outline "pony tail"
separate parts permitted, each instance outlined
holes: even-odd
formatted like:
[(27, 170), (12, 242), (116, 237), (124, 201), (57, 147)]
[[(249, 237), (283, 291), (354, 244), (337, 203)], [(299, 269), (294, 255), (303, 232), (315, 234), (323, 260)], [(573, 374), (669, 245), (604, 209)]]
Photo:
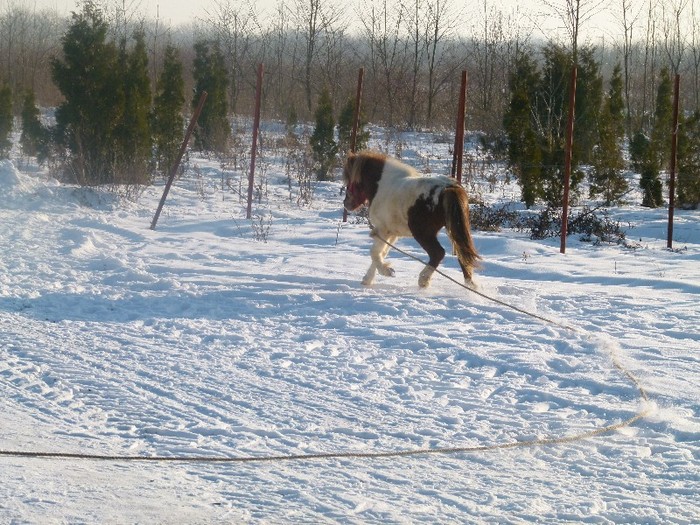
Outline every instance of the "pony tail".
[(451, 240), (459, 261), (470, 270), (478, 265), (478, 260), (481, 259), (474, 245), (470, 231), (469, 206), (468, 196), (465, 190), (460, 186), (448, 186), (443, 193), (443, 205), (445, 213), (446, 228)]

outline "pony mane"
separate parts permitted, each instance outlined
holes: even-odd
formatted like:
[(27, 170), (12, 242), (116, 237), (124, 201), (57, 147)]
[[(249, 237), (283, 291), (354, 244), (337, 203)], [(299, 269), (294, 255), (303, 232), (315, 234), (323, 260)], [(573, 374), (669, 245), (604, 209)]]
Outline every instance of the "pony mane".
[(387, 159), (386, 155), (376, 151), (367, 150), (356, 153), (351, 153), (347, 158), (343, 172), (343, 176), (345, 185), (362, 183), (364, 173), (371, 176), (376, 180), (379, 179)]

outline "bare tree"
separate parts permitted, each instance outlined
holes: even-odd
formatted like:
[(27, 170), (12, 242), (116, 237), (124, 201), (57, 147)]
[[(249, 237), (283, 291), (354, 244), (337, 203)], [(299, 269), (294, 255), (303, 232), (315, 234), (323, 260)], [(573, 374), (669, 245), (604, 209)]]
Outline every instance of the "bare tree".
[(680, 73), (680, 67), (687, 45), (682, 27), (682, 18), (686, 9), (688, 4), (688, 0), (667, 0), (661, 3), (662, 13), (662, 29), (664, 41), (664, 49), (671, 67), (673, 75)]
[(293, 73), (299, 66), (300, 53), (299, 48), (299, 40), (292, 31), (290, 16), (290, 10), (284, 0), (280, 0), (275, 9), (272, 25), (268, 29), (265, 37), (269, 42), (272, 63), (266, 69), (265, 78), (270, 84), (274, 105), (280, 113), (281, 117), (286, 119), (292, 113), (296, 112), (298, 102), (293, 85)]
[(425, 44), (427, 55), (428, 80), (427, 101), (427, 122), (432, 123), (435, 102), (438, 94), (462, 65), (462, 61), (454, 61), (448, 65), (455, 39), (456, 17), (454, 13), (450, 8), (450, 3), (446, 0), (435, 0), (427, 4), (428, 10), (426, 24), (426, 39)]
[(606, 0), (565, 0), (562, 5), (549, 0), (545, 0), (545, 5), (555, 13), (563, 24), (563, 28), (567, 35), (572, 51), (573, 62), (576, 63), (578, 56), (579, 37), (581, 28), (587, 22), (603, 8)]
[(628, 137), (632, 137), (632, 101), (631, 90), (632, 60), (634, 49), (634, 31), (641, 13), (641, 6), (635, 10), (634, 5), (634, 0), (620, 0), (620, 10), (618, 14), (619, 19), (623, 32), (622, 55), (623, 63), (624, 95), (626, 111), (625, 124), (626, 132)]
[(374, 3), (364, 9), (365, 14), (361, 19), (363, 24), (365, 36), (369, 46), (370, 76), (369, 80), (375, 84), (375, 89), (371, 90), (377, 95), (372, 102), (374, 107), (382, 106), (386, 107), (386, 115), (382, 115), (382, 121), (392, 127), (396, 122), (396, 114), (399, 101), (399, 88), (405, 76), (406, 60), (406, 52), (405, 45), (400, 36), (401, 29), (404, 17), (404, 10), (399, 7), (394, 7), (386, 0), (382, 0), (378, 8)]
[(0, 14), (0, 78), (10, 86), (13, 92), (18, 94), (27, 89), (32, 88), (40, 99), (55, 102), (58, 96), (58, 91), (51, 82), (49, 65), (51, 58), (60, 47), (60, 35), (63, 23), (55, 12), (47, 10), (36, 11), (9, 2), (5, 12)]
[(696, 10), (695, 2), (691, 2), (691, 41), (690, 46), (691, 48), (693, 73), (692, 77), (693, 95), (693, 104), (695, 111), (700, 111), (700, 28), (698, 27), (700, 23), (699, 15)]
[(323, 0), (294, 0), (294, 10), (292, 15), (302, 36), (305, 45), (304, 66), (304, 76), (303, 80), (308, 111), (312, 112), (313, 102), (313, 67), (324, 32), (329, 30), (341, 19), (341, 13), (333, 6), (323, 2)]
[(478, 125), (488, 131), (495, 131), (501, 124), (508, 96), (508, 78), (518, 50), (529, 37), (521, 35), (520, 21), (523, 17), (517, 8), (509, 17), (498, 7), (491, 6), (488, 1), (484, 0), (480, 10), (481, 15), (476, 23), (467, 49), (468, 63), (470, 67), (470, 82), (469, 97), (473, 104), (472, 114), (480, 119)]
[(349, 42), (346, 33), (346, 28), (341, 26), (329, 26), (324, 29), (322, 45), (321, 75), (324, 79), (324, 84), (329, 88), (332, 100), (337, 103), (339, 95), (339, 90), (345, 79), (346, 64), (349, 62), (348, 55)]
[(641, 128), (645, 129), (649, 126), (651, 114), (654, 108), (648, 109), (649, 100), (653, 100), (653, 94), (655, 90), (654, 82), (656, 66), (656, 20), (655, 16), (656, 0), (649, 0), (647, 15), (647, 28), (645, 36), (643, 77), (642, 100), (641, 114), (642, 116)]
[(413, 129), (417, 124), (418, 102), (418, 94), (420, 81), (421, 71), (426, 54), (426, 43), (427, 23), (424, 22), (425, 15), (424, 10), (424, 0), (412, 0), (411, 5), (406, 4), (405, 8), (408, 15), (405, 20), (410, 50), (411, 69), (409, 102), (408, 127)]
[(213, 29), (215, 38), (219, 43), (225, 62), (229, 77), (229, 108), (232, 113), (236, 114), (241, 90), (242, 80), (245, 76), (243, 72), (243, 65), (250, 50), (253, 33), (258, 29), (255, 25), (256, 19), (253, 5), (250, 0), (239, 1), (225, 0), (215, 1), (215, 7), (211, 12), (207, 12), (209, 18), (208, 23)]

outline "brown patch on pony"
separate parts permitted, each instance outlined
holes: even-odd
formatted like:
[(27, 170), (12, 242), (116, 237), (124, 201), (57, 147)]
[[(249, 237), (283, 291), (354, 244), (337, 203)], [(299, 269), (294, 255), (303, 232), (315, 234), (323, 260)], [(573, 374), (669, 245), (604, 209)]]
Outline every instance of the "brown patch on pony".
[(429, 256), (429, 265), (436, 269), (445, 256), (445, 251), (438, 241), (437, 236), (438, 232), (445, 226), (445, 215), (443, 209), (443, 195), (439, 195), (438, 204), (436, 207), (434, 198), (435, 192), (440, 191), (439, 186), (434, 186), (431, 190), (429, 194), (418, 199), (415, 202), (408, 210), (408, 226), (414, 238)]
[(445, 251), (437, 239), (438, 232), (445, 226), (453, 245), (466, 282), (472, 282), (473, 269), (478, 266), (479, 255), (476, 250), (470, 232), (469, 207), (468, 195), (461, 186), (455, 184), (443, 189), (435, 206), (434, 192), (442, 190), (437, 186), (433, 187), (429, 194), (418, 199), (408, 211), (408, 222), (409, 228), (415, 239), (429, 256), (429, 266), (436, 269), (445, 257)]

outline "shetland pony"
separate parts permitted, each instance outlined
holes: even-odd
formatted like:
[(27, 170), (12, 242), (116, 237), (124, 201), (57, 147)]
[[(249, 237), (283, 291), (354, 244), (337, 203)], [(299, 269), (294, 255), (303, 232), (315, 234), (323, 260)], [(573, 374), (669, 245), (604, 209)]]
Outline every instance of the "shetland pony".
[(437, 239), (438, 232), (445, 226), (454, 247), (467, 285), (473, 288), (472, 272), (480, 257), (475, 249), (470, 231), (468, 196), (464, 188), (453, 179), (444, 176), (430, 177), (421, 176), (415, 169), (397, 160), (375, 152), (367, 151), (349, 155), (344, 166), (343, 177), (347, 188), (344, 204), (346, 210), (355, 211), (364, 204), (369, 204), (369, 217), (374, 243), (370, 251), (372, 262), (362, 281), (363, 285), (372, 285), (377, 271), (383, 276), (394, 276), (392, 266), (384, 261), (390, 247), (387, 243), (394, 244), (397, 238), (413, 236), (429, 256), (429, 263), (420, 273), (418, 283), (420, 287), (427, 287), (435, 270), (444, 258), (446, 252)]

